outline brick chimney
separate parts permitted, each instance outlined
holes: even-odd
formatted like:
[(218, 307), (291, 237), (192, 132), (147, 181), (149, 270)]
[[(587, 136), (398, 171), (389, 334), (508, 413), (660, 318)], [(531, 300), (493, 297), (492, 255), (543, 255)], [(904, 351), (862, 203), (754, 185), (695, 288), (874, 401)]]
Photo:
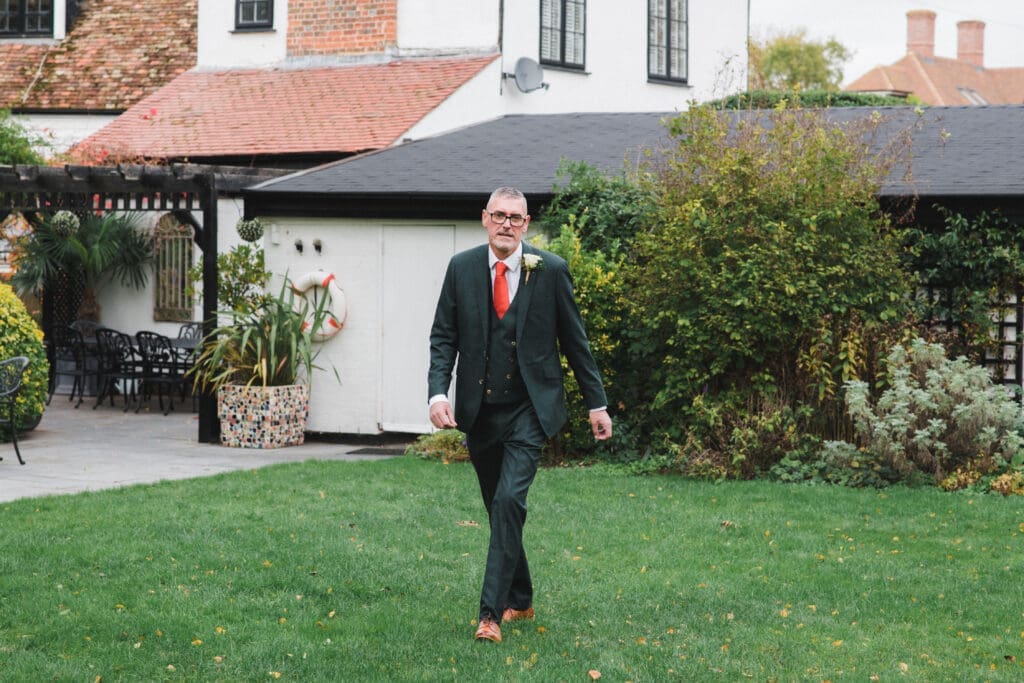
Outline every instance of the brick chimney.
[(934, 57), (934, 34), (936, 13), (929, 10), (911, 10), (906, 13), (907, 19), (907, 52), (919, 54), (926, 57)]
[(958, 34), (957, 59), (983, 68), (984, 46), (984, 33), (985, 23), (977, 20), (969, 20), (957, 22)]

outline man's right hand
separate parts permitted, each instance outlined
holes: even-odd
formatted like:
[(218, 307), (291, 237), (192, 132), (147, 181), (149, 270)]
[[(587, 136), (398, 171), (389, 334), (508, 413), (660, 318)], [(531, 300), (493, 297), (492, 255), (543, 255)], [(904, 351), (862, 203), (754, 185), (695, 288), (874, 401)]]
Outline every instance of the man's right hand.
[(437, 401), (430, 405), (429, 415), (431, 423), (439, 429), (453, 428), (457, 427), (457, 425), (452, 412), (451, 405), (448, 401)]

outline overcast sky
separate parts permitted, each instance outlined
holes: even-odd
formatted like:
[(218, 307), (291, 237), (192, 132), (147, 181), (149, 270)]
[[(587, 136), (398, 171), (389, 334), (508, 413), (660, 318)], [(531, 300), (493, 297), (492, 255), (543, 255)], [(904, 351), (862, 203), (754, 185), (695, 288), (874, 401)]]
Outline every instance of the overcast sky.
[(984, 63), (986, 67), (1024, 66), (1024, 0), (750, 0), (750, 31), (753, 38), (762, 39), (771, 34), (806, 27), (810, 38), (820, 41), (833, 37), (854, 53), (852, 59), (844, 65), (844, 85), (876, 66), (891, 64), (906, 55), (906, 12), (913, 9), (928, 9), (936, 12), (935, 31), (935, 55), (941, 57), (956, 58), (957, 22), (970, 19), (985, 22), (984, 45)]

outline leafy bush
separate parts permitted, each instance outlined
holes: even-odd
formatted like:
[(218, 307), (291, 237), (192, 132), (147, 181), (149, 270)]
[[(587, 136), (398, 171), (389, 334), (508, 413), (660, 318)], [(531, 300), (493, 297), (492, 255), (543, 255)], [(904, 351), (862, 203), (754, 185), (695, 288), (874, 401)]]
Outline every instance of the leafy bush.
[(898, 345), (893, 347), (886, 360), (889, 375), (888, 386), (874, 401), (864, 381), (850, 381), (846, 388), (846, 404), (859, 438), (868, 452), (906, 477), (918, 472), (931, 475), (937, 484), (957, 469), (975, 469), (984, 474), (1024, 464), (1024, 431), (1019, 403), (1008, 388), (995, 384), (985, 368), (970, 363), (965, 357), (949, 360), (942, 345), (915, 339), (908, 349)]
[[(263, 248), (257, 245), (241, 244), (233, 247), (227, 252), (217, 254), (218, 280), (218, 303), (220, 308), (240, 312), (249, 310), (255, 306), (263, 295), (265, 287), (271, 274), (265, 269), (265, 258)], [(189, 285), (187, 291), (188, 295), (194, 297), (202, 292), (195, 286), (203, 280), (203, 267), (201, 262), (189, 269)]]
[(587, 252), (600, 251), (614, 258), (627, 251), (634, 237), (648, 222), (647, 217), (653, 210), (653, 198), (648, 189), (627, 175), (609, 176), (583, 162), (566, 162), (559, 168), (558, 177), (564, 183), (559, 186), (553, 199), (543, 210), (537, 221), (537, 227), (549, 237), (557, 238), (564, 226), (573, 224), (582, 249)]
[(782, 105), (809, 108), (907, 106), (910, 101), (905, 98), (862, 93), (820, 90), (753, 90), (705, 103), (709, 107), (721, 109), (774, 109)]
[[(636, 237), (626, 273), (632, 330), (627, 329), (631, 380), (638, 383), (636, 395), (647, 397), (646, 438), (658, 442), (658, 431), (683, 444), (690, 424), (702, 420), (694, 399), (736, 391), (758, 401), (773, 400), (793, 407), (818, 403), (821, 415), (844, 415), (830, 406), (841, 380), (863, 376), (874, 340), (903, 325), (909, 280), (898, 262), (899, 242), (875, 199), (880, 181), (900, 156), (899, 149), (877, 149), (866, 143), (881, 120), (874, 117), (845, 126), (828, 122), (819, 112), (779, 110), (768, 114), (745, 116), (696, 107), (669, 122), (676, 146), (649, 170), (658, 203), (657, 222)], [(841, 425), (818, 423), (814, 428), (825, 439), (838, 432)], [(731, 437), (702, 445), (713, 448), (734, 443)], [(816, 362), (800, 364), (813, 348)]]
[(455, 429), (446, 429), (419, 436), (406, 450), (405, 454), (430, 459), (439, 459), (446, 463), (455, 462), (469, 461), (469, 454), (466, 444), (465, 434)]
[[(43, 333), (27, 311), (23, 303), (8, 284), (0, 283), (0, 360), (16, 356), (26, 356), (30, 361), (23, 377), (23, 384), (17, 400), (15, 415), (16, 422), (23, 429), (35, 427), (44, 411), (49, 385), (49, 365), (43, 344)], [(9, 438), (9, 430), (0, 426), (0, 435), (5, 439)]]
[(43, 141), (37, 136), (32, 135), (15, 119), (11, 115), (10, 110), (0, 109), (0, 164), (7, 165), (23, 164), (28, 165), (38, 165), (44, 161), (41, 155), (35, 151), (33, 145), (42, 145)]
[[(591, 351), (602, 374), (605, 390), (610, 398), (619, 394), (618, 374), (625, 361), (621, 344), (623, 328), (628, 324), (625, 314), (628, 307), (621, 277), (622, 259), (595, 249), (585, 249), (580, 235), (589, 231), (589, 216), (569, 215), (556, 238), (543, 246), (566, 260), (573, 276), (575, 300), (586, 325)], [(589, 426), (589, 419), (582, 395), (566, 361), (563, 359), (568, 418), (562, 433), (553, 445), (555, 459), (599, 455), (606, 458), (615, 458), (633, 454), (636, 445), (627, 437), (630, 431), (626, 424), (615, 424), (615, 438), (607, 442), (595, 442)], [(616, 420), (626, 417), (624, 404), (608, 406)]]
[(904, 233), (906, 267), (918, 273), (922, 290), (916, 302), (918, 317), (930, 341), (941, 341), (951, 356), (965, 355), (978, 362), (988, 353), (992, 358), (999, 355), (999, 338), (992, 335), (992, 319), (1005, 319), (1013, 306), (1013, 297), (1024, 285), (1024, 229), (997, 213), (980, 212), (969, 216), (936, 206), (943, 223), (937, 230), (917, 226)]
[(790, 482), (824, 483), (853, 487), (864, 487), (881, 488), (898, 481), (899, 477), (893, 470), (874, 459), (870, 454), (845, 441), (825, 441), (821, 448), (815, 452), (806, 452), (794, 451), (787, 454), (781, 461), (771, 468), (771, 477), (779, 481)]

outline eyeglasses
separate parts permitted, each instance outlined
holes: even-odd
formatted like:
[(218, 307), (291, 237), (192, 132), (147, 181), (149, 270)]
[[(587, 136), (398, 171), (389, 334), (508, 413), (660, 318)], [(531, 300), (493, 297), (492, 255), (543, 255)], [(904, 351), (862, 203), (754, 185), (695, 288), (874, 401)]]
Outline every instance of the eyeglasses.
[(525, 223), (526, 217), (520, 214), (507, 214), (502, 211), (486, 211), (491, 221), (497, 225), (503, 225), (507, 219), (511, 226), (517, 228), (522, 227)]

